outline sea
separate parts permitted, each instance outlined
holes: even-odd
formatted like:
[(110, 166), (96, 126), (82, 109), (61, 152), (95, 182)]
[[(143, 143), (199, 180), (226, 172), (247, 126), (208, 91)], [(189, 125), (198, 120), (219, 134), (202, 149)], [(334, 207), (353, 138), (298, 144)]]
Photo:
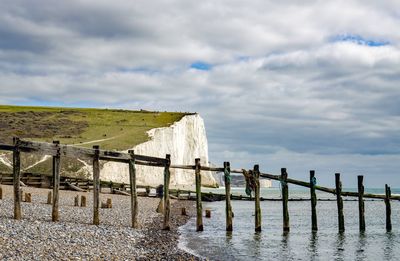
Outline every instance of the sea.
[[(374, 260), (400, 260), (400, 201), (392, 200), (392, 232), (386, 232), (385, 204), (383, 200), (365, 200), (366, 232), (359, 232), (358, 201), (344, 201), (345, 233), (338, 233), (337, 207), (334, 195), (322, 192), (317, 192), (318, 198), (332, 199), (332, 201), (317, 201), (318, 232), (311, 232), (311, 201), (289, 201), (290, 233), (283, 233), (282, 226), (282, 201), (261, 201), (262, 221), (262, 231), (257, 233), (254, 230), (254, 201), (231, 201), (234, 214), (233, 223), (233, 232), (225, 232), (225, 201), (213, 202), (203, 202), (203, 209), (211, 209), (211, 218), (203, 218), (204, 232), (196, 232), (196, 221), (195, 217), (189, 220), (184, 226), (180, 227), (179, 247), (184, 250), (197, 256), (214, 260)], [(289, 198), (310, 198), (309, 190), (289, 186)], [(280, 188), (261, 188), (261, 197), (268, 198), (281, 198)], [(385, 194), (383, 189), (370, 189), (366, 188), (365, 193)], [(232, 193), (245, 195), (245, 188), (232, 188)], [(224, 193), (224, 188), (209, 190), (218, 193)], [(392, 189), (392, 195), (400, 193), (400, 189)], [(344, 188), (343, 191), (356, 191), (356, 189)], [(343, 199), (356, 199), (353, 197), (343, 197)]]

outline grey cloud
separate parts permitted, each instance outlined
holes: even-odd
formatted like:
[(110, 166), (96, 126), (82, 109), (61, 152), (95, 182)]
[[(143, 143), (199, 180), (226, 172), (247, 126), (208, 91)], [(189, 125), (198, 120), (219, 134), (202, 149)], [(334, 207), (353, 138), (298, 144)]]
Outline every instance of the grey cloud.
[[(254, 162), (277, 172), (281, 166), (303, 174), (310, 168), (318, 168), (327, 182), (335, 170), (353, 173), (366, 169), (372, 180), (383, 172), (394, 172), (400, 151), (399, 99), (400, 51), (399, 17), (392, 13), (399, 8), (399, 3), (391, 2), (378, 4), (374, 1), (336, 1), (332, 2), (310, 1), (295, 4), (291, 1), (266, 2), (262, 1), (205, 1), (193, 3), (186, 1), (72, 1), (56, 3), (44, 0), (35, 2), (25, 1), (2, 2), (0, 33), (0, 99), (2, 103), (27, 104), (45, 100), (55, 104), (86, 104), (122, 108), (160, 110), (197, 111), (205, 118), (209, 139), (211, 160), (218, 163), (228, 159), (238, 167), (251, 167)], [(351, 43), (329, 42), (330, 37), (347, 33), (360, 35), (365, 38), (389, 41), (391, 46), (372, 48)], [(188, 68), (195, 61), (202, 61), (214, 65), (208, 72)]]

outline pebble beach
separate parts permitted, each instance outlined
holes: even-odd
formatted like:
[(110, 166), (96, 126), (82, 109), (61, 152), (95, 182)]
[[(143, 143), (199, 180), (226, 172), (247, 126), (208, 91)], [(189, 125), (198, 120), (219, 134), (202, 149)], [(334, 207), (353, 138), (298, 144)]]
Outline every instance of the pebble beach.
[[(190, 201), (180, 200), (171, 200), (171, 231), (161, 231), (163, 216), (155, 211), (159, 202), (159, 198), (139, 197), (139, 217), (140, 229), (131, 229), (130, 197), (122, 195), (108, 194), (100, 194), (100, 199), (103, 203), (110, 197), (112, 201), (112, 209), (100, 209), (100, 226), (92, 225), (93, 210), (92, 205), (93, 200), (92, 193), (88, 192), (60, 191), (59, 209), (60, 222), (51, 222), (51, 212), (52, 206), (46, 203), (49, 189), (42, 189), (27, 187), (22, 188), (24, 193), (32, 193), (32, 203), (22, 202), (22, 220), (13, 220), (13, 187), (3, 185), (3, 198), (0, 202), (0, 260), (7, 260), (199, 260), (198, 258), (178, 248), (178, 227), (184, 224), (191, 216), (195, 214), (194, 203)], [(74, 197), (78, 195), (85, 195), (87, 199), (87, 207), (74, 207)], [(181, 216), (181, 207), (186, 207), (188, 216)]]

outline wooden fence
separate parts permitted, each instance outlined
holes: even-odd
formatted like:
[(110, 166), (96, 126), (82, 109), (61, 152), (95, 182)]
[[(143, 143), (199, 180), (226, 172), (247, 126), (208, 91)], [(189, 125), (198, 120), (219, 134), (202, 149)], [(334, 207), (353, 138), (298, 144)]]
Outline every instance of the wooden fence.
[(357, 197), (359, 204), (359, 223), (360, 231), (365, 231), (364, 198), (384, 200), (386, 207), (386, 228), (388, 232), (392, 229), (390, 200), (400, 200), (400, 196), (392, 196), (389, 185), (385, 185), (385, 195), (380, 195), (364, 193), (363, 176), (358, 176), (358, 192), (349, 192), (343, 191), (339, 173), (335, 173), (335, 189), (316, 185), (315, 171), (310, 171), (310, 178), (308, 182), (288, 178), (288, 174), (285, 168), (281, 168), (281, 175), (276, 175), (265, 173), (261, 173), (257, 164), (252, 170), (246, 171), (242, 169), (230, 169), (230, 162), (224, 162), (223, 168), (215, 167), (201, 166), (200, 159), (196, 159), (194, 165), (171, 165), (171, 159), (169, 154), (164, 158), (153, 157), (136, 154), (131, 150), (126, 153), (104, 150), (100, 150), (99, 146), (94, 145), (92, 149), (63, 145), (56, 141), (51, 143), (28, 141), (13, 138), (13, 145), (0, 144), (0, 150), (13, 151), (13, 179), (14, 193), (14, 219), (21, 219), (21, 203), (20, 190), (21, 182), (20, 153), (34, 153), (53, 156), (52, 179), (53, 196), (52, 205), (52, 221), (59, 221), (59, 215), (58, 204), (61, 179), (65, 185), (65, 177), (60, 177), (60, 157), (77, 158), (91, 160), (93, 168), (93, 179), (90, 183), (93, 187), (93, 224), (98, 225), (100, 221), (99, 212), (99, 195), (101, 186), (99, 161), (109, 161), (129, 164), (129, 169), (132, 227), (137, 228), (138, 205), (137, 197), (136, 172), (135, 165), (151, 166), (164, 168), (164, 185), (163, 190), (164, 211), (163, 230), (169, 230), (170, 208), (170, 168), (179, 169), (194, 170), (196, 185), (196, 231), (203, 231), (202, 208), (201, 171), (224, 172), (226, 209), (226, 231), (233, 231), (233, 226), (232, 222), (233, 214), (231, 203), (231, 173), (243, 174), (246, 180), (254, 191), (255, 213), (255, 232), (261, 232), (260, 184), (258, 179), (265, 178), (280, 181), (282, 190), (283, 222), (283, 230), (287, 233), (290, 229), (288, 205), (289, 184), (299, 185), (310, 189), (312, 231), (318, 231), (317, 223), (316, 204), (317, 199), (316, 190), (336, 195), (338, 215), (338, 224), (339, 232), (344, 232), (343, 196)]

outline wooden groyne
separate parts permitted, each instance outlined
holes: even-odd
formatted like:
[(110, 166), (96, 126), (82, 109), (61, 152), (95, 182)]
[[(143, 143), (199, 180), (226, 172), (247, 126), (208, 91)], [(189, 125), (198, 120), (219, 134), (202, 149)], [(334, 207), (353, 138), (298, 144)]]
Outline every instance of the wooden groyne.
[[(232, 222), (233, 212), (230, 199), (249, 199), (255, 201), (255, 232), (261, 232), (262, 215), (260, 201), (267, 200), (281, 200), (283, 208), (282, 217), (284, 232), (290, 232), (289, 213), (289, 184), (310, 188), (312, 231), (318, 231), (317, 220), (316, 203), (318, 199), (315, 192), (318, 190), (336, 195), (338, 218), (338, 229), (340, 233), (345, 232), (343, 208), (343, 197), (352, 197), (359, 202), (359, 225), (360, 231), (365, 231), (365, 220), (364, 199), (377, 199), (385, 201), (386, 211), (386, 231), (392, 230), (391, 218), (391, 200), (400, 200), (400, 196), (392, 196), (389, 185), (385, 185), (385, 195), (364, 193), (363, 176), (358, 176), (358, 192), (343, 191), (339, 173), (335, 173), (335, 188), (330, 188), (317, 185), (315, 171), (310, 171), (310, 181), (303, 181), (289, 178), (287, 170), (283, 167), (279, 175), (260, 172), (260, 167), (256, 164), (252, 170), (241, 170), (230, 169), (230, 162), (224, 162), (222, 169), (200, 165), (200, 159), (196, 159), (193, 165), (172, 165), (170, 154), (163, 158), (135, 154), (133, 150), (126, 153), (105, 150), (101, 150), (99, 146), (95, 146), (91, 149), (67, 145), (63, 145), (56, 141), (52, 143), (28, 141), (15, 138), (12, 145), (0, 144), (0, 150), (13, 151), (13, 172), (11, 177), (7, 174), (0, 174), (0, 181), (5, 184), (12, 183), (14, 188), (14, 219), (22, 219), (21, 204), (21, 185), (27, 185), (52, 188), (53, 192), (48, 201), (52, 201), (52, 221), (57, 222), (59, 218), (58, 204), (59, 198), (59, 189), (65, 188), (93, 190), (93, 224), (100, 225), (99, 206), (100, 208), (99, 194), (103, 187), (109, 187), (110, 191), (131, 196), (131, 202), (132, 227), (137, 228), (137, 217), (139, 210), (137, 202), (136, 165), (159, 167), (164, 168), (163, 203), (163, 230), (169, 230), (170, 206), (171, 194), (177, 193), (177, 198), (186, 192), (190, 200), (191, 194), (195, 194), (197, 214), (196, 219), (196, 231), (204, 231), (203, 219), (202, 200), (226, 200), (226, 231), (233, 231), (233, 226)], [(21, 153), (34, 153), (44, 155), (49, 155), (53, 157), (52, 177), (42, 175), (21, 173)], [(60, 161), (64, 158), (78, 158), (92, 161), (93, 177), (86, 180), (60, 176)], [(129, 176), (130, 184), (122, 184), (100, 181), (100, 161), (109, 161), (129, 164)], [(189, 191), (169, 190), (171, 168), (193, 170), (196, 182), (196, 188), (194, 192)], [(221, 195), (201, 192), (201, 171), (210, 171), (223, 172), (226, 186), (225, 195)], [(279, 181), (281, 185), (281, 199), (265, 199), (260, 196), (260, 178), (266, 178)], [(246, 192), (250, 197), (235, 196), (231, 194), (230, 185), (230, 178), (233, 173), (242, 174), (246, 181)], [(129, 187), (129, 193), (125, 189)]]

